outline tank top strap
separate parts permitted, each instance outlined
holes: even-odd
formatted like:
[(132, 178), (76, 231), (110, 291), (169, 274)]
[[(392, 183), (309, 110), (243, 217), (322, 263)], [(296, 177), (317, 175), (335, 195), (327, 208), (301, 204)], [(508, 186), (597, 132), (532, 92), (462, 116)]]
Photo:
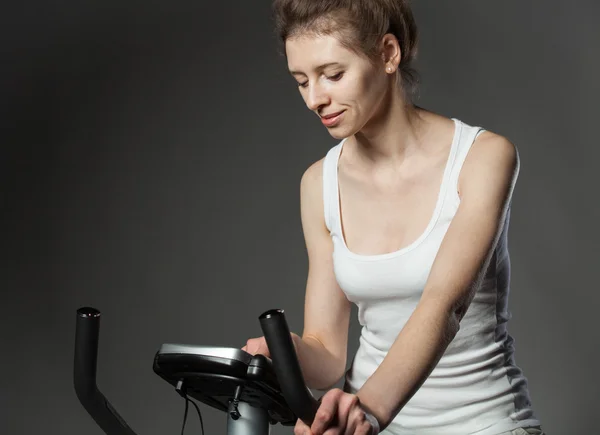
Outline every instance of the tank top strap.
[(327, 152), (323, 162), (323, 168), (322, 181), (324, 214), (325, 224), (330, 233), (336, 229), (335, 220), (337, 215), (336, 210), (338, 203), (338, 196), (337, 173), (338, 162), (344, 141), (342, 141)]
[[(451, 186), (455, 188), (453, 193), (457, 193), (459, 175), (471, 147), (477, 137), (486, 130), (477, 126), (471, 126), (466, 124), (459, 120), (455, 120), (460, 126), (460, 136), (458, 139), (457, 144), (456, 155), (452, 164), (449, 182)], [(456, 128), (459, 128), (458, 124)]]

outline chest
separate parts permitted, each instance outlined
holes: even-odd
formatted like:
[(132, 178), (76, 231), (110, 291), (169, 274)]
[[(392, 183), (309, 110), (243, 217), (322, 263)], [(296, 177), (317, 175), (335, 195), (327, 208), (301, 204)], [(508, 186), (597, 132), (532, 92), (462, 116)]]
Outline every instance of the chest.
[(344, 241), (351, 252), (362, 255), (378, 255), (397, 251), (408, 246), (418, 239), (426, 231), (434, 216), (439, 202), (445, 167), (444, 162), (440, 161), (411, 176), (381, 177), (377, 180), (340, 167), (338, 178), (340, 220)]

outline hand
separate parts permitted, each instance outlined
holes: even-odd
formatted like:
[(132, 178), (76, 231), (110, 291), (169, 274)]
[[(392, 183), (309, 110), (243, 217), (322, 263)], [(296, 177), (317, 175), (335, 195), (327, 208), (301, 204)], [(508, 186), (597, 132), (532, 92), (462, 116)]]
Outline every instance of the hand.
[(246, 345), (241, 349), (253, 355), (261, 354), (269, 358), (271, 357), (265, 338), (264, 337), (254, 338), (248, 339)]
[(315, 418), (311, 427), (307, 425), (299, 418), (294, 429), (294, 435), (379, 435), (379, 425), (375, 417), (361, 408), (357, 395), (346, 393), (339, 389), (332, 389), (325, 394), (321, 399)]
[[(262, 337), (248, 339), (246, 345), (241, 349), (253, 355), (261, 354), (271, 359), (270, 351), (269, 350), (264, 336)], [(294, 346), (296, 353), (298, 349), (297, 341), (301, 339), (296, 333), (291, 333), (292, 342)]]

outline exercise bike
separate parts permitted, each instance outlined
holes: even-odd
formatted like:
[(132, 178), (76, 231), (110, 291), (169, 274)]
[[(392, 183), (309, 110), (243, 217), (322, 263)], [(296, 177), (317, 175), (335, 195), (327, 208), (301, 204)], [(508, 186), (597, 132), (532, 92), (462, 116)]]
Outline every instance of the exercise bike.
[[(279, 423), (285, 426), (294, 426), (298, 418), (310, 425), (313, 421), (319, 404), (305, 384), (283, 310), (273, 309), (259, 315), (259, 321), (272, 358), (250, 354), (238, 348), (201, 346), (167, 343), (162, 345), (154, 356), (153, 371), (164, 380), (176, 388), (177, 393), (186, 399), (190, 397), (227, 414), (227, 435), (268, 435), (272, 425)], [(136, 435), (98, 388), (96, 381), (97, 358), (101, 312), (94, 308), (84, 307), (77, 310), (74, 361), (74, 387), (80, 402), (102, 430), (108, 435)]]

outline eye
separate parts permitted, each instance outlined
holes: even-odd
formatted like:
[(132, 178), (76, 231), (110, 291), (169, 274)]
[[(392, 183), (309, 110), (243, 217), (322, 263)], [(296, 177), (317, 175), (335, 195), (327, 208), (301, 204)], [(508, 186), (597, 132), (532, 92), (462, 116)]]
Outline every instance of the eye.
[(343, 75), (343, 72), (339, 72), (333, 76), (328, 77), (328, 79), (335, 81), (336, 81), (340, 80)]
[[(327, 79), (334, 81), (337, 81), (341, 79), (344, 73), (345, 72), (340, 72), (332, 76), (328, 76)], [(304, 88), (307, 86), (308, 82), (307, 80), (307, 82), (299, 83), (298, 82), (298, 87), (303, 88)]]

